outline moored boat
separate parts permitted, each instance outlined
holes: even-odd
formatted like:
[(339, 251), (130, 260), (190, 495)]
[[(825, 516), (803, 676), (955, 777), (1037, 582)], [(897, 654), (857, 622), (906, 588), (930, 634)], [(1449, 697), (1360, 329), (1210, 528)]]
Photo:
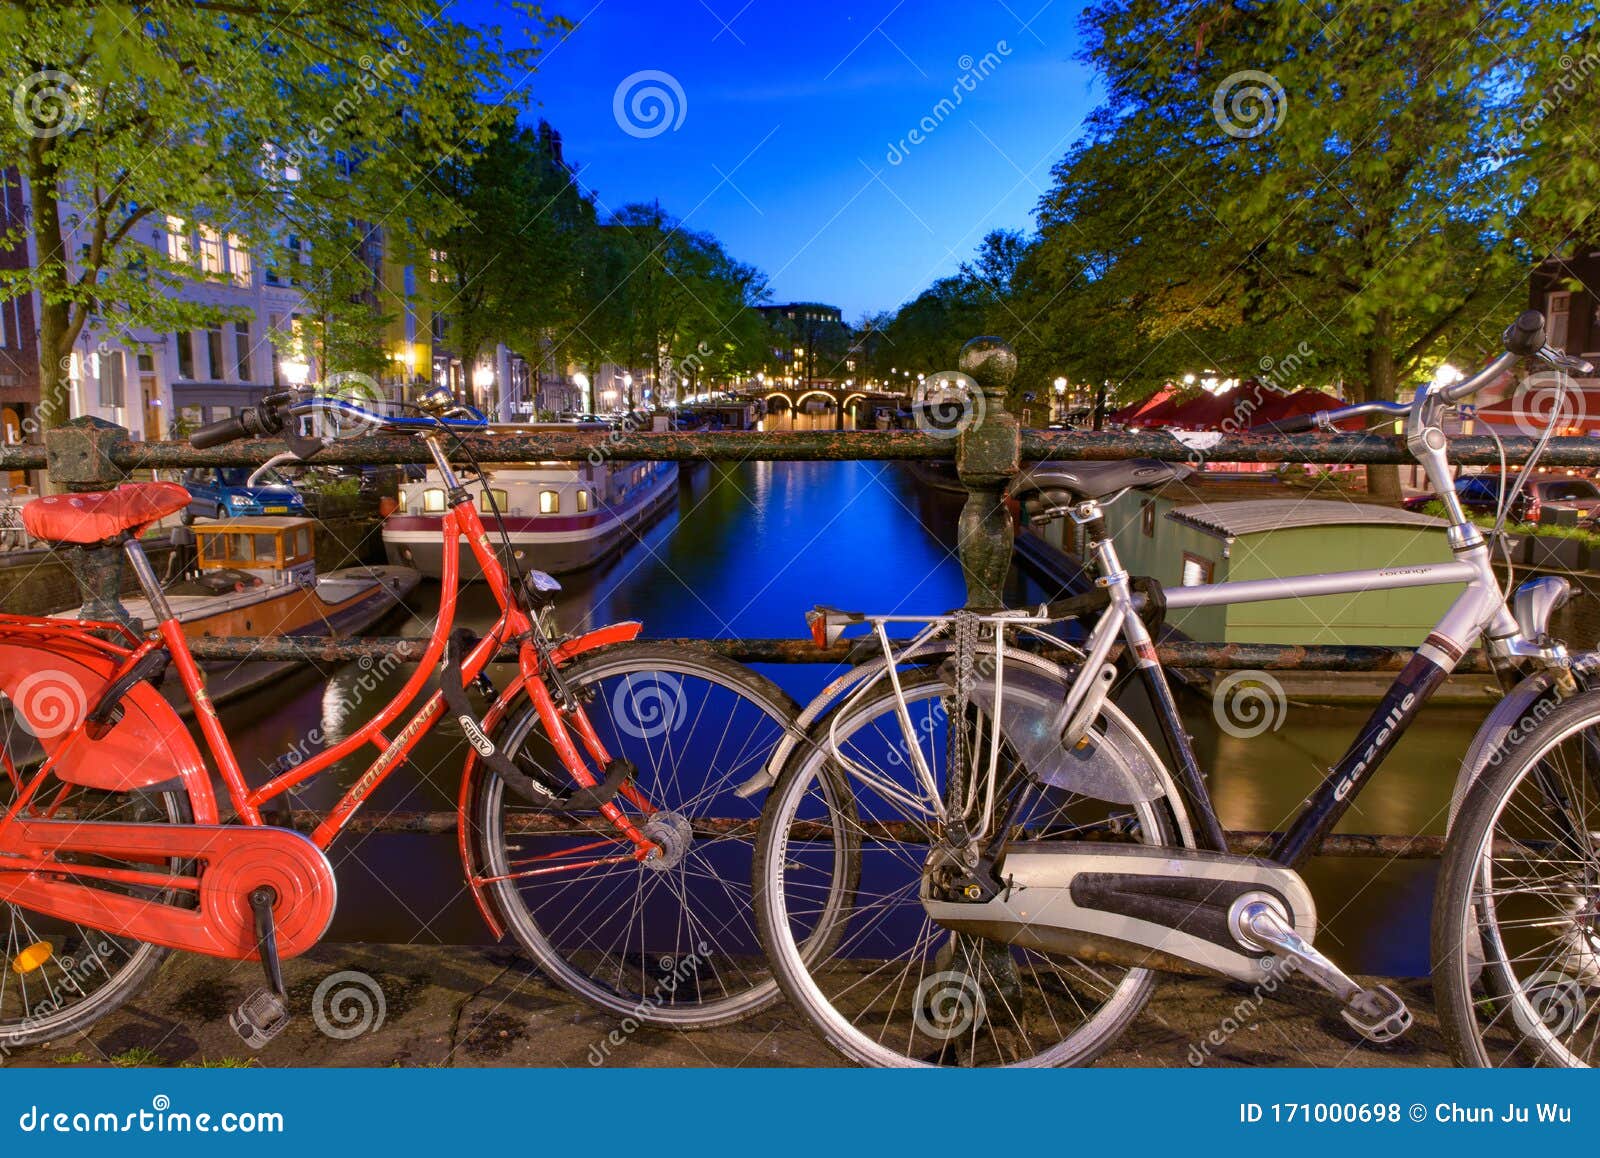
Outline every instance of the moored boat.
[[(421, 579), (413, 568), (397, 566), (356, 566), (317, 574), (314, 519), (292, 517), (243, 517), (194, 525), (196, 569), (166, 588), (167, 599), (189, 638), (236, 636), (342, 638), (362, 634), (400, 606)], [(246, 660), (205, 662), (209, 698), (216, 703), (255, 690), (300, 665), (291, 661)], [(132, 617), (148, 627), (155, 617), (146, 599), (125, 597), (123, 605)], [(170, 676), (162, 688), (179, 707), (188, 707), (179, 684)], [(78, 608), (59, 613), (60, 617), (78, 617)]]
[[(632, 531), (672, 501), (677, 493), (678, 467), (675, 462), (627, 462), (608, 460), (598, 463), (553, 462), (485, 465), (483, 477), (464, 482), (486, 523), (491, 544), (504, 558), (508, 552), (493, 513), (501, 514), (510, 546), (508, 565), (563, 574), (592, 566), (619, 548)], [(444, 545), (440, 527), (448, 501), (441, 479), (431, 470), (425, 479), (403, 486), (398, 507), (384, 522), (382, 536), (389, 563), (414, 567), (425, 576), (438, 578), (442, 572)], [(457, 546), (463, 580), (481, 578), (477, 562), (463, 539)]]

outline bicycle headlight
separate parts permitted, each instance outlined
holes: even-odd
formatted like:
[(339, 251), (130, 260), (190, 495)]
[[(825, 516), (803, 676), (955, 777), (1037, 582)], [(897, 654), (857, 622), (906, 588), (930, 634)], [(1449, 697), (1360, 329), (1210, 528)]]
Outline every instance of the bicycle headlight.
[(1545, 576), (1525, 581), (1519, 585), (1512, 598), (1512, 614), (1523, 637), (1531, 642), (1541, 645), (1547, 640), (1550, 618), (1571, 598), (1571, 583), (1565, 577)]

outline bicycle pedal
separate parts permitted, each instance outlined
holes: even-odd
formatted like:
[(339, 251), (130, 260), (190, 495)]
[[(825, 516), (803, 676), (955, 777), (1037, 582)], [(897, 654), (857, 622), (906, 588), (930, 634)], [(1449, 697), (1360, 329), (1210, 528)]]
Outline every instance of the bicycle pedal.
[(291, 1019), (285, 999), (264, 986), (247, 997), (229, 1017), (229, 1025), (251, 1050), (260, 1050), (287, 1028)]
[(1381, 1044), (1395, 1040), (1406, 1032), (1413, 1024), (1413, 1015), (1400, 997), (1386, 986), (1376, 985), (1358, 992), (1346, 1004), (1341, 1014), (1345, 1021), (1368, 1041)]

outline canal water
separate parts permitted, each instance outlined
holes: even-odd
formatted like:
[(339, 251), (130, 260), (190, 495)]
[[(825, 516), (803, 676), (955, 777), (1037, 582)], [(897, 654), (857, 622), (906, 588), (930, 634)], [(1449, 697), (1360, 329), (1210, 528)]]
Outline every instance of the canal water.
[[(599, 567), (568, 577), (556, 612), (564, 628), (637, 618), (654, 637), (795, 637), (804, 634), (803, 612), (818, 602), (861, 611), (936, 612), (960, 605), (965, 595), (953, 535), (960, 497), (931, 491), (905, 466), (880, 463), (748, 463), (683, 467), (677, 504)], [(331, 939), (469, 944), (490, 938), (463, 888), (454, 837), (350, 833), (331, 849), (342, 891)], [(1244, 740), (1219, 729), (1210, 700), (1187, 695), (1184, 709), (1226, 827), (1244, 829), (1280, 829), (1353, 736), (1367, 713), (1363, 708), (1289, 703), (1278, 727)], [(1328, 858), (1307, 870), (1324, 931), (1317, 942), (1351, 970), (1392, 975), (1424, 975), (1434, 864)], [(309, 751), (311, 735), (333, 744), (388, 700), (412, 669), (382, 664), (334, 668), (328, 682), (308, 671), (222, 710), (248, 776), (259, 783), (281, 753)], [(1344, 821), (1344, 832), (1442, 832), (1455, 769), (1481, 716), (1480, 709), (1446, 705), (1424, 714)], [(366, 807), (377, 812), (453, 809), (464, 749), (458, 738), (440, 732), (423, 740), (410, 765), (396, 772)], [(774, 665), (761, 669), (803, 704), (833, 672), (822, 666)], [(327, 808), (362, 768), (353, 762), (304, 787), (295, 806)], [(426, 636), (438, 586), (424, 582), (405, 616), (382, 630)], [(458, 620), (485, 629), (496, 612), (482, 584), (464, 587)]]

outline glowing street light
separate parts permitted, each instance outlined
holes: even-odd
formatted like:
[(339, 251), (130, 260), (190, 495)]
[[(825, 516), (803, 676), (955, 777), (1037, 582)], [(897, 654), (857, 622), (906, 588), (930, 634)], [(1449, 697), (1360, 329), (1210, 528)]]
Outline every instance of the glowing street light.
[(300, 358), (291, 358), (281, 364), (282, 375), (291, 386), (298, 387), (302, 386), (308, 381), (310, 374), (310, 365)]

